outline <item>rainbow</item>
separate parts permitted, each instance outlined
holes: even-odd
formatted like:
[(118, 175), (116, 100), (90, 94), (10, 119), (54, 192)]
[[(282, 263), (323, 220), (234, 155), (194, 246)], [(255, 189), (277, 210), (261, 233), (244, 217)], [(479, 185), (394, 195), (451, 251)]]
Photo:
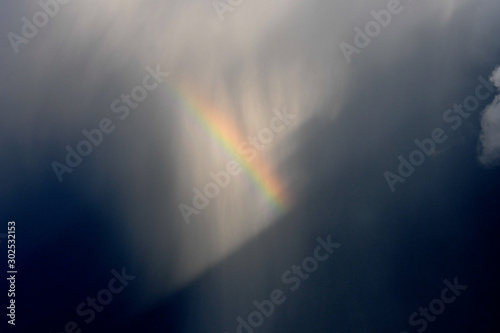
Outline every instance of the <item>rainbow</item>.
[(242, 134), (238, 131), (238, 127), (226, 116), (223, 115), (213, 107), (194, 94), (187, 95), (184, 91), (191, 91), (193, 90), (180, 89), (172, 84), (168, 83), (170, 90), (175, 92), (176, 99), (181, 106), (200, 127), (226, 152), (229, 157), (234, 159), (239, 164), (251, 183), (274, 207), (283, 212), (289, 205), (289, 199), (286, 193), (285, 188), (280, 180), (274, 173), (271, 167), (262, 159), (258, 155), (249, 160), (239, 153), (237, 147), (246, 140)]

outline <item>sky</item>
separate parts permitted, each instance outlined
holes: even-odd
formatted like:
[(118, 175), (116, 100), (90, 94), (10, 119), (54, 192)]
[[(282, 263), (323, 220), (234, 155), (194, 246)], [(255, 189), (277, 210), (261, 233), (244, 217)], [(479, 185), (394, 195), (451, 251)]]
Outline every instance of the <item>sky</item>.
[[(9, 277), (7, 245), (15, 244), (15, 296), (9, 296), (10, 279), (1, 283), (4, 310), (15, 299), (15, 320), (3, 315), (5, 331), (84, 332), (344, 332), (447, 332), (494, 331), (497, 327), (499, 288), (497, 284), (500, 187), (500, 47), (498, 43), (500, 2), (492, 0), (446, 0), (306, 1), (220, 0), (116, 1), (8, 1), (0, 5), (1, 20), (0, 139), (1, 170), (0, 246), (5, 253), (2, 276)], [(15, 225), (15, 243), (3, 237)]]

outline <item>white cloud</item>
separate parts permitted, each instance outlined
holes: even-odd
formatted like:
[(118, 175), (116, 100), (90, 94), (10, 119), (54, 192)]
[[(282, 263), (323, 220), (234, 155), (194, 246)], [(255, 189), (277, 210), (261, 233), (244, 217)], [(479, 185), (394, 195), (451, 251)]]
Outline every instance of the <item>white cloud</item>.
[(500, 66), (498, 66), (492, 74), (491, 79), (495, 85), (496, 86), (499, 88), (500, 88)]
[[(482, 131), (480, 136), (481, 148), (479, 159), (483, 165), (498, 165), (500, 161), (500, 95), (497, 95), (493, 102), (487, 106), (482, 115), (481, 123)], [(495, 69), (490, 78), (490, 80), (494, 83), (496, 87), (500, 89), (500, 66)]]

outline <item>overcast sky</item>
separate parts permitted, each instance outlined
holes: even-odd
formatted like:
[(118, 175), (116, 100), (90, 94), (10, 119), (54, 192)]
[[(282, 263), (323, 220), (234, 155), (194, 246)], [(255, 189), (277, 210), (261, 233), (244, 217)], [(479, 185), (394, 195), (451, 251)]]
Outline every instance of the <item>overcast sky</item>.
[[(498, 249), (500, 128), (500, 85), (499, 2), (494, 0), (308, 1), (225, 1), (70, 1), (65, 4), (44, 0), (40, 2), (8, 1), (0, 4), (2, 41), (0, 52), (2, 109), (0, 113), (1, 195), (2, 233), (7, 233), (7, 221), (16, 221), (17, 300), (16, 327), (3, 322), (9, 330), (60, 332), (73, 320), (83, 332), (135, 331), (168, 332), (237, 332), (239, 321), (256, 309), (252, 301), (268, 299), (274, 288), (284, 290), (286, 299), (253, 332), (417, 332), (424, 324), (412, 325), (408, 317), (440, 296), (446, 279), (469, 287), (425, 328), (428, 332), (492, 331), (496, 326)], [(328, 235), (341, 246), (292, 292), (281, 276), (293, 265), (301, 264)], [(88, 323), (76, 311), (79, 304), (108, 286), (114, 270), (121, 271), (136, 277)], [(232, 160), (243, 169), (234, 175), (227, 171)]]

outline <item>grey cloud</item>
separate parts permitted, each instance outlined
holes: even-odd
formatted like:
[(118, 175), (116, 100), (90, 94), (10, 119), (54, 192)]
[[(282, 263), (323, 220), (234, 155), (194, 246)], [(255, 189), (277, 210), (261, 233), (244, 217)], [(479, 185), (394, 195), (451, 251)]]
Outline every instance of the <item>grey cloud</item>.
[[(481, 123), (482, 131), (480, 135), (481, 149), (479, 159), (482, 164), (488, 166), (498, 165), (500, 162), (500, 95), (497, 95), (492, 103), (486, 107), (482, 114)], [(500, 89), (500, 67), (497, 67), (493, 72), (490, 79), (495, 85), (496, 87)]]

